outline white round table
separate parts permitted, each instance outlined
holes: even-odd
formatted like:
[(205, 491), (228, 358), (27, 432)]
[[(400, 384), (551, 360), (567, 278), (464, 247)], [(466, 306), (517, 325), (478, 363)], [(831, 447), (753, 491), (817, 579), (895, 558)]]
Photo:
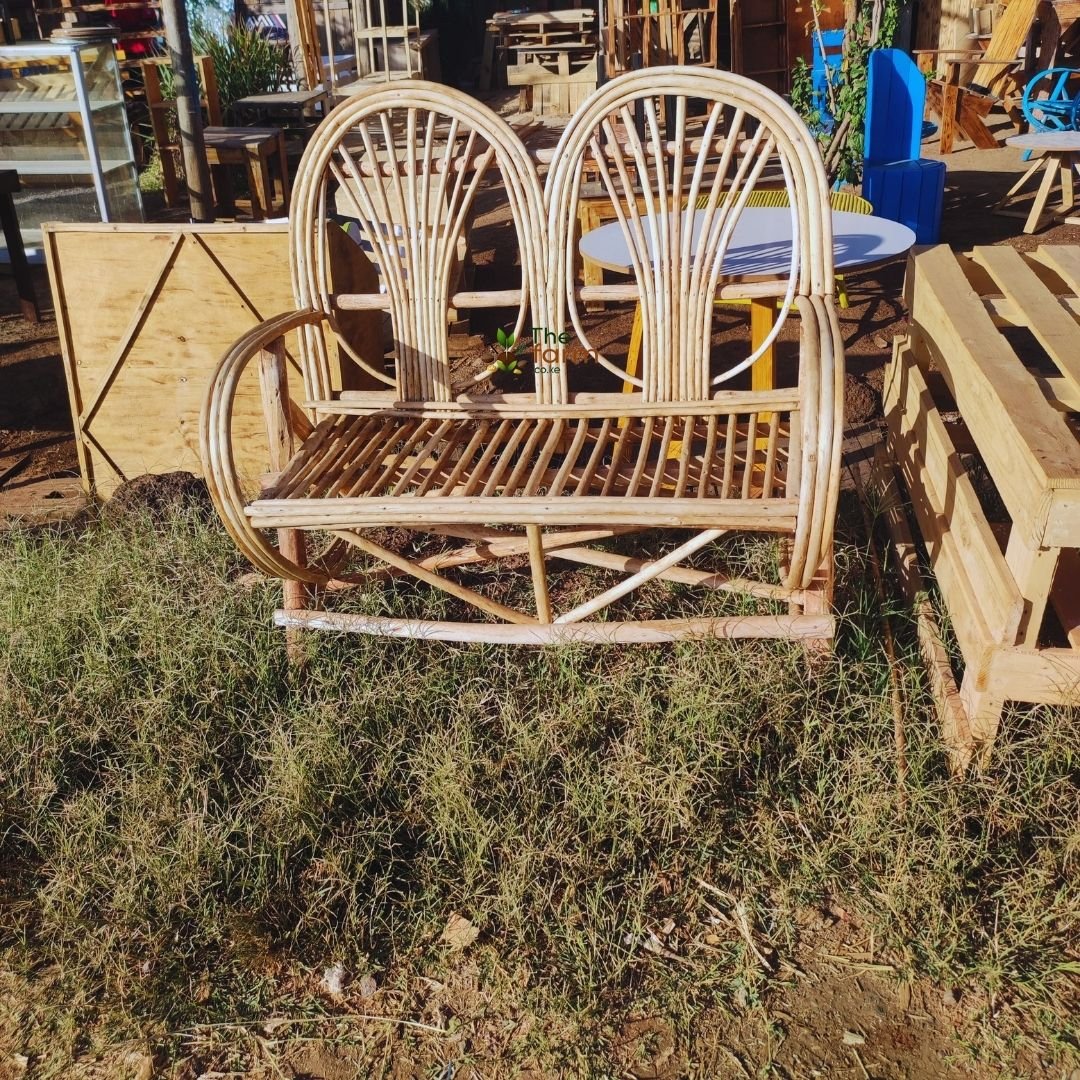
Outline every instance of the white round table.
[[(738, 218), (721, 267), (722, 274), (729, 277), (750, 278), (785, 276), (790, 272), (792, 249), (792, 215), (789, 207), (746, 207)], [(833, 210), (832, 214), (835, 269), (839, 271), (870, 265), (904, 253), (914, 245), (916, 238), (913, 230), (902, 224), (877, 216)], [(633, 267), (621, 223), (615, 221), (583, 234), (578, 247), (582, 256), (613, 272), (626, 273)], [(751, 350), (755, 352), (766, 340), (776, 323), (775, 299), (751, 300)], [(769, 347), (751, 369), (753, 389), (772, 389), (775, 384), (773, 349)], [(635, 341), (639, 340), (640, 306), (635, 310), (635, 323), (627, 365), (632, 374), (636, 371)], [(696, 211), (691, 250), (696, 250), (705, 211)]]
[[(742, 278), (787, 275), (791, 261), (791, 210), (786, 207), (746, 207), (739, 216), (721, 268), (722, 275)], [(838, 211), (832, 211), (835, 269), (841, 270), (864, 266), (905, 253), (915, 242), (915, 232), (906, 226), (878, 216)], [(612, 271), (628, 273), (632, 265), (622, 226), (617, 220), (582, 235), (579, 247), (581, 255)], [(692, 244), (696, 248), (705, 211), (696, 211)]]

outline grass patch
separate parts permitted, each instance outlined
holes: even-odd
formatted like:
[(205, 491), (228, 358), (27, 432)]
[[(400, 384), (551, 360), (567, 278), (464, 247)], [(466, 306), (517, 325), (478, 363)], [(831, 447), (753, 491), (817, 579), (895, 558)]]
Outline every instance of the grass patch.
[(701, 1052), (701, 1017), (716, 1009), (737, 1013), (768, 999), (774, 979), (737, 933), (706, 947), (703, 878), (740, 900), (754, 930), (782, 957), (798, 950), (808, 909), (843, 908), (898, 974), (963, 986), (986, 1003), (986, 1037), (964, 1053), (1005, 1055), (1018, 1032), (1050, 1062), (1070, 1058), (1076, 1043), (1080, 830), (1076, 710), (1043, 709), (1009, 713), (992, 769), (961, 784), (949, 781), (906, 631), (909, 778), (904, 809), (895, 797), (888, 681), (863, 552), (853, 538), (840, 553), (843, 626), (835, 657), (811, 670), (797, 645), (754, 642), (543, 650), (315, 636), (302, 677), (288, 671), (282, 634), (270, 625), (278, 587), (251, 580), (225, 534), (193, 512), (178, 511), (162, 523), (138, 516), (73, 532), (12, 532), (0, 537), (0, 807), (7, 964), (55, 981), (52, 1010), (37, 1022), (42, 1057), (85, 1050), (90, 1017), (108, 1016), (104, 1038), (145, 1031), (166, 1049), (191, 1025), (256, 1020), (280, 1009), (311, 1017), (327, 1008), (315, 989), (323, 967), (336, 962), (400, 991), (395, 1008), (407, 1016), (413, 980), (460, 965), (438, 941), (449, 916), (458, 911), (482, 930), (471, 956), (477, 982), (539, 1020), (502, 1054), (576, 1075), (609, 1076), (617, 1059), (612, 1020), (659, 1008), (692, 1056)]

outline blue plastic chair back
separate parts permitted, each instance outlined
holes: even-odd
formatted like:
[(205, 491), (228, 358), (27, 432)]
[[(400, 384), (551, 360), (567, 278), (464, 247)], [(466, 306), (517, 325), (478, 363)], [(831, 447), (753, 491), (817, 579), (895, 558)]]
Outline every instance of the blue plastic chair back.
[(916, 64), (903, 50), (889, 48), (873, 51), (869, 59), (868, 87), (864, 143), (864, 158), (869, 163), (919, 159), (926, 91), (926, 81)]

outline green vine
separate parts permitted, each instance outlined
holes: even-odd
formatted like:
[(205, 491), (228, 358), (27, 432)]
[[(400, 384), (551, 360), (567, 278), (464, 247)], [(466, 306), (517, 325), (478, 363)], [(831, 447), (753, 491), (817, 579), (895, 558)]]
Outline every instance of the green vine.
[[(892, 46), (898, 28), (900, 11), (900, 0), (858, 0), (854, 21), (847, 27), (840, 70), (830, 97), (831, 122), (815, 102), (810, 65), (800, 57), (793, 70), (791, 96), (793, 105), (815, 136), (822, 151), (830, 184), (836, 181), (858, 182), (861, 176), (868, 83), (869, 55), (876, 49)], [(815, 50), (820, 48), (819, 24), (820, 0), (814, 0), (814, 26), (811, 31)]]

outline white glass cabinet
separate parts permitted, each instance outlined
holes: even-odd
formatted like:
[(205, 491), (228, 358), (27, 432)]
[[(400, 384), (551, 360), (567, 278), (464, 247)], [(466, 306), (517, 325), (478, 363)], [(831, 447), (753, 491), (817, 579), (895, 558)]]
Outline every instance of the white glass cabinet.
[(39, 241), (41, 222), (142, 221), (142, 208), (130, 131), (128, 127), (118, 65), (110, 41), (56, 41), (0, 47), (0, 169), (17, 169), (23, 189), (15, 199), (25, 242)]

